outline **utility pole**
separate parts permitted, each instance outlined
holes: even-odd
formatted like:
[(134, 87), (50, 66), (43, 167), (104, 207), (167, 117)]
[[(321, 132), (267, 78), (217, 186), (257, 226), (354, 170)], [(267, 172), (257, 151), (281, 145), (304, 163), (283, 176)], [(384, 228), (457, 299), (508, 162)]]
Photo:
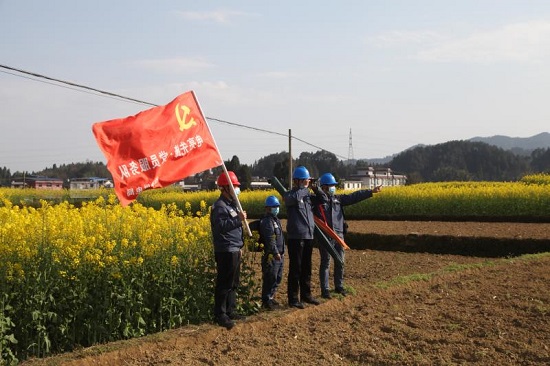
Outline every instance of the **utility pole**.
[(288, 185), (288, 190), (291, 190), (292, 188), (292, 152), (291, 133), (291, 129), (289, 129), (288, 131), (289, 155), (289, 160), (288, 164), (289, 168)]

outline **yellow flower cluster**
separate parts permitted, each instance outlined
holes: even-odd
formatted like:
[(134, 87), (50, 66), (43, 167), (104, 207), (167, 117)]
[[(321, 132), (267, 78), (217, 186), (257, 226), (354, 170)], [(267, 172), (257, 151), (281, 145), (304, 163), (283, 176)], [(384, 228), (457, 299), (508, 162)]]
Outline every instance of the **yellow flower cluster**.
[(524, 176), (521, 180), (521, 182), (528, 184), (529, 184), (550, 185), (550, 174), (546, 173), (538, 173), (540, 174), (535, 174)]
[(115, 196), (110, 196), (107, 201), (102, 196), (92, 203), (83, 203), (82, 207), (77, 208), (66, 202), (56, 205), (51, 205), (41, 200), (41, 207), (37, 208), (15, 206), (5, 199), (0, 207), (0, 262), (1, 276), (6, 276), (6, 280), (24, 277), (24, 269), (36, 262), (39, 256), (46, 254), (58, 270), (65, 273), (82, 266), (94, 270), (117, 267), (140, 267), (146, 260), (155, 261), (169, 254), (167, 264), (179, 263), (178, 257), (197, 247), (210, 247), (211, 236), (208, 216), (198, 217), (184, 215), (172, 204), (157, 210), (137, 204), (124, 208), (116, 204)]
[(546, 184), (527, 184), (523, 182), (440, 182), (438, 183), (425, 183), (406, 186), (385, 188), (371, 199), (364, 201), (359, 204), (346, 207), (347, 217), (360, 218), (379, 215), (401, 215), (421, 217), (426, 216), (471, 217), (481, 216), (492, 217), (514, 216), (550, 217), (550, 190)]
[[(198, 323), (211, 319), (215, 270), (209, 214), (210, 204), (205, 201), (187, 201), (180, 198), (196, 199), (196, 195), (178, 195), (179, 200), (162, 204), (156, 209), (137, 202), (127, 207), (120, 206), (114, 195), (100, 196), (94, 201), (80, 203), (78, 207), (66, 201), (56, 204), (41, 200), (32, 202), (33, 207), (8, 199), (0, 188), (0, 325), (0, 339), (7, 339), (10, 353), (21, 359), (34, 356), (39, 357), (75, 347), (141, 336), (190, 323)], [(243, 284), (240, 289), (243, 311), (253, 311), (257, 300), (256, 267), (245, 262), (241, 272)], [(209, 192), (209, 199), (216, 199), (220, 192)]]

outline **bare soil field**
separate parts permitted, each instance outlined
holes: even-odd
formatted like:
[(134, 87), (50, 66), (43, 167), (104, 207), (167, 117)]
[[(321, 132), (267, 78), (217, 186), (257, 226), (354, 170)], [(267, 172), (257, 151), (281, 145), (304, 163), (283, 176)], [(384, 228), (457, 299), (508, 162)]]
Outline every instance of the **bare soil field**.
[(477, 222), (473, 221), (467, 222), (445, 221), (386, 221), (371, 220), (367, 221), (349, 221), (349, 232), (370, 233), (384, 235), (423, 235), (446, 236), (488, 238), (541, 239), (550, 239), (550, 223), (527, 223), (505, 222)]
[[(500, 257), (439, 250), (461, 237), (480, 243), (487, 239), (503, 239), (510, 245), (521, 246), (524, 241), (534, 241), (543, 247), (550, 242), (550, 224), (454, 222), (370, 221), (350, 223), (350, 235), (355, 235), (354, 242), (359, 244), (363, 234), (366, 241), (382, 239), (391, 235), (406, 243), (403, 250), (387, 248), (376, 242), (366, 243), (346, 252), (346, 285), (352, 293), (345, 297), (338, 296), (302, 310), (286, 307), (286, 276), (277, 299), (284, 305), (279, 311), (263, 311), (240, 322), (230, 331), (212, 324), (192, 325), (139, 339), (98, 346), (46, 359), (25, 361), (24, 365), (320, 365), (535, 365), (550, 364), (550, 254), (522, 257)], [(415, 243), (428, 236), (432, 242), (440, 238), (442, 244), (432, 251), (425, 245), (415, 251)], [(319, 297), (318, 278), (319, 254), (314, 250), (313, 294)], [(489, 241), (490, 245), (500, 245), (498, 241)]]

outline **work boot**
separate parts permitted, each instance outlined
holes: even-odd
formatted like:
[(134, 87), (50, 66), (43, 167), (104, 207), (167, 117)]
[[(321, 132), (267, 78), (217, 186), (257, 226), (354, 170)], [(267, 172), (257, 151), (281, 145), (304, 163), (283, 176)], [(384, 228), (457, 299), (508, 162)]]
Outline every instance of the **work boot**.
[(231, 313), (233, 314), (229, 314), (228, 317), (232, 320), (242, 320), (246, 319), (246, 316), (236, 313)]
[(268, 300), (267, 302), (263, 302), (262, 305), (262, 307), (268, 310), (275, 310), (280, 307), (279, 306), (275, 304), (272, 300)]
[(235, 325), (235, 324), (229, 317), (225, 316), (220, 318), (217, 321), (218, 325), (224, 327), (229, 330), (233, 328)]
[(327, 299), (331, 299), (332, 297), (329, 291), (328, 290), (324, 291), (326, 290), (322, 291), (322, 298)]
[(311, 297), (307, 297), (303, 299), (303, 303), (304, 302), (309, 304), (318, 305), (321, 303), (318, 300), (310, 296)]
[(294, 307), (300, 309), (304, 309), (305, 307), (303, 303), (299, 302), (291, 302), (293, 303), (289, 303), (290, 308), (291, 307)]
[(334, 291), (337, 293), (345, 297), (347, 295), (347, 291), (343, 288), (338, 288)]

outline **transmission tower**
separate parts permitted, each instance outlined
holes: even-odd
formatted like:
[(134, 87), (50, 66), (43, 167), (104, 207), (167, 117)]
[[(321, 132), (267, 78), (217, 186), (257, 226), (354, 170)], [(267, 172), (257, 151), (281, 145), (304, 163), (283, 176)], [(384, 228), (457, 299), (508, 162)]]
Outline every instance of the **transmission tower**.
[(349, 135), (349, 139), (348, 156), (348, 164), (350, 164), (354, 159), (353, 147), (352, 142), (352, 131), (350, 127)]

